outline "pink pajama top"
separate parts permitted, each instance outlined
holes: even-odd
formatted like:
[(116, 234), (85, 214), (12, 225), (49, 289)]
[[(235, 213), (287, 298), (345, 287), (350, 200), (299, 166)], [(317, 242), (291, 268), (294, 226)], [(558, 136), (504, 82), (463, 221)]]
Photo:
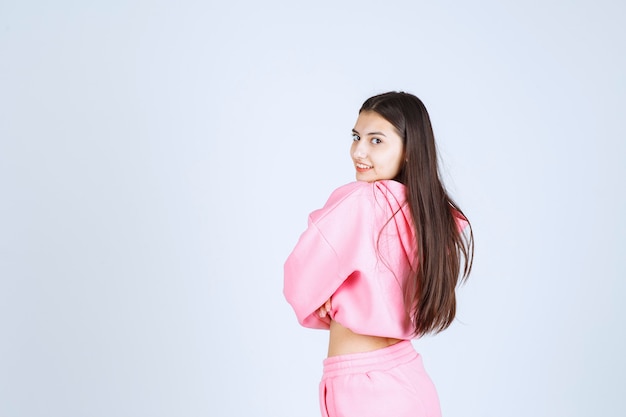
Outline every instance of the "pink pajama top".
[(371, 183), (359, 181), (342, 186), (333, 192), (324, 207), (311, 213), (308, 222), (308, 226), (284, 265), (284, 295), (295, 311), (299, 323), (308, 328), (329, 329), (330, 318), (320, 318), (316, 312), (332, 295), (330, 317), (356, 333), (402, 339), (413, 339), (413, 326), (404, 306), (402, 288), (416, 254), (414, 231), (408, 206), (405, 202), (405, 186), (391, 179)]

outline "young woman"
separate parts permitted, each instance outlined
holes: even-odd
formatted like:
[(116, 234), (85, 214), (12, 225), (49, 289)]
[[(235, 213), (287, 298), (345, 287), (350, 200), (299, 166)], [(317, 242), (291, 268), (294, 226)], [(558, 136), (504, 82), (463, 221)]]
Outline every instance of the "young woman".
[(355, 167), (357, 181), (343, 186), (333, 192), (324, 207), (310, 214), (308, 226), (285, 263), (284, 293), (302, 326), (330, 330), (329, 346), (320, 388), (320, 403), (323, 417), (413, 416), (441, 416), (437, 393), (410, 340), (428, 333), (436, 333), (448, 327), (455, 317), (455, 291), (459, 278), (464, 279), (469, 275), (473, 257), (473, 235), (466, 216), (447, 194), (439, 174), (435, 141), (427, 110), (417, 97), (404, 92), (390, 92), (369, 98), (362, 106), (352, 134), (351, 156)]

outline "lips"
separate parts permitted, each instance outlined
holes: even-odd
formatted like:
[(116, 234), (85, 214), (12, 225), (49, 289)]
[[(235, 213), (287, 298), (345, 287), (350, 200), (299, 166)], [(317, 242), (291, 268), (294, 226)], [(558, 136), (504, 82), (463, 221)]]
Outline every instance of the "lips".
[(359, 172), (365, 172), (372, 168), (372, 167), (373, 166), (360, 163), (355, 163), (356, 170)]

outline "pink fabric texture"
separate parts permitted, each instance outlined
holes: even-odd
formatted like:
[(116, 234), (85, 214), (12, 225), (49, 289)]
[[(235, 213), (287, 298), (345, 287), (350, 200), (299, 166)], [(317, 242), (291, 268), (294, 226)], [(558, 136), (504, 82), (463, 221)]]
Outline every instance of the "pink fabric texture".
[(403, 306), (402, 280), (410, 270), (410, 261), (414, 256), (413, 231), (408, 208), (403, 204), (405, 200), (405, 190), (403, 185), (394, 181), (354, 182), (341, 187), (334, 191), (323, 208), (310, 213), (307, 229), (301, 236), (295, 248), (286, 261), (284, 269), (284, 293), (287, 300), (292, 306), (300, 323), (305, 327), (329, 329), (329, 318), (320, 319), (316, 313), (317, 309), (332, 296), (331, 318), (357, 333), (406, 339), (411, 337), (412, 327)]
[(324, 362), (324, 372), (320, 386), (320, 406), (323, 417), (381, 417), (385, 416), (404, 417), (441, 417), (439, 401), (434, 385), (424, 369), (421, 357), (414, 349), (410, 341), (403, 341), (389, 347), (370, 352), (344, 355), (327, 358)]
[[(320, 320), (316, 310), (332, 296), (332, 307), (330, 317), (356, 333), (402, 339), (413, 339), (413, 326), (404, 306), (402, 286), (411, 269), (416, 251), (414, 234), (410, 212), (405, 202), (405, 186), (391, 179), (369, 183), (360, 181), (347, 184), (334, 191), (324, 206), (310, 214), (307, 228), (286, 261), (284, 267), (284, 295), (293, 308), (300, 324), (308, 328), (329, 329), (329, 317)], [(465, 222), (459, 219), (459, 228), (464, 227)]]

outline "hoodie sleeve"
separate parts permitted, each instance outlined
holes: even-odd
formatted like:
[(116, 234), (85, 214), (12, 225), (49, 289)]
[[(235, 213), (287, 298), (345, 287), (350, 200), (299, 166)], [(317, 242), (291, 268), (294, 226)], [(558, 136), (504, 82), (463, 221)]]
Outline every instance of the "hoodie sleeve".
[(335, 190), (323, 208), (314, 212), (309, 216), (308, 227), (301, 236), (294, 249), (287, 259), (284, 266), (284, 295), (295, 311), (299, 323), (305, 327), (323, 329), (328, 329), (330, 321), (328, 317), (322, 319), (318, 317), (317, 311), (333, 294), (349, 276), (358, 269), (357, 265), (363, 262), (371, 262), (368, 249), (371, 245), (371, 206), (371, 199), (367, 199), (367, 192), (371, 193), (371, 188), (365, 183), (353, 183)]

